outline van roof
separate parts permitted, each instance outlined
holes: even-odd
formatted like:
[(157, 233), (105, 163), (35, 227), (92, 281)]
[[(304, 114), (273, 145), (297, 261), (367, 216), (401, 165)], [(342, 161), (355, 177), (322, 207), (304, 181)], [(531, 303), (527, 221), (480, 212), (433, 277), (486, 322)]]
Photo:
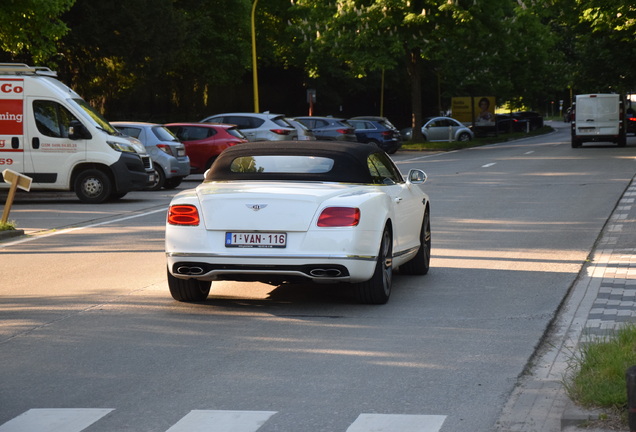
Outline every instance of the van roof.
[(33, 66), (29, 66), (25, 64), (15, 63), (0, 63), (0, 75), (40, 75), (52, 77), (57, 77), (57, 72), (53, 71), (49, 67)]

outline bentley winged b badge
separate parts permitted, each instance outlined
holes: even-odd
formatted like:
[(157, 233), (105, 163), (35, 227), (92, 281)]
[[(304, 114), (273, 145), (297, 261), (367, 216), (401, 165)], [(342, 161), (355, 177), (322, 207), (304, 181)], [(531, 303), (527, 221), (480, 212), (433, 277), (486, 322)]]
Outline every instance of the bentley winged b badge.
[(267, 207), (268, 204), (246, 204), (247, 207), (255, 211), (258, 211), (266, 207)]

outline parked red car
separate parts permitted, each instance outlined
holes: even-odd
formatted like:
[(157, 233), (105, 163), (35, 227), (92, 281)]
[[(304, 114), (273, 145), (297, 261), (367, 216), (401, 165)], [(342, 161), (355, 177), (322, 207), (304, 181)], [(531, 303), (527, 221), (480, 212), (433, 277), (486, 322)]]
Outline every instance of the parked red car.
[(192, 174), (203, 173), (208, 169), (219, 154), (228, 147), (238, 144), (248, 142), (244, 135), (239, 131), (235, 125), (215, 123), (171, 123), (164, 126), (172, 132), (185, 146), (186, 152), (190, 159), (191, 171)]

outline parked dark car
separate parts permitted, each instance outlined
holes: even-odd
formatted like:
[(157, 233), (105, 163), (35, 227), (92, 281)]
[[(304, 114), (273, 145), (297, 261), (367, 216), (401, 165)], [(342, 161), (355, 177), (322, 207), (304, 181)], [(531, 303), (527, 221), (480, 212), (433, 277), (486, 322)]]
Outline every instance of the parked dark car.
[(402, 146), (402, 141), (400, 133), (396, 127), (385, 117), (369, 116), (359, 116), (348, 119), (348, 123), (354, 127), (356, 136), (358, 141), (364, 143), (373, 143), (389, 154), (395, 153)]
[(544, 126), (543, 118), (539, 113), (532, 111), (524, 111), (520, 112), (513, 112), (511, 115), (519, 120), (523, 119), (527, 120), (529, 126), (529, 130), (531, 131), (539, 129)]
[(636, 114), (633, 109), (629, 108), (626, 113), (626, 133), (631, 134), (636, 134)]
[(509, 114), (496, 114), (496, 120), (497, 130), (499, 133), (520, 132), (525, 132), (528, 128), (528, 119), (523, 118), (518, 116), (514, 116)]
[(354, 128), (344, 119), (331, 117), (307, 116), (295, 117), (294, 119), (302, 124), (312, 132), (317, 140), (331, 140), (356, 142), (357, 138), (354, 132)]

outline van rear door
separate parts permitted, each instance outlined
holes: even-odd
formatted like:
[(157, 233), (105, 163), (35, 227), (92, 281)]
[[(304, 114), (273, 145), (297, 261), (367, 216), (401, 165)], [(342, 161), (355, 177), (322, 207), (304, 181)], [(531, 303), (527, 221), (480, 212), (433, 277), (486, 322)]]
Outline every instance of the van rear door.
[(576, 121), (577, 131), (579, 135), (591, 135), (610, 136), (619, 134), (620, 108), (619, 95), (609, 94), (595, 94), (581, 96), (577, 98), (576, 111)]

